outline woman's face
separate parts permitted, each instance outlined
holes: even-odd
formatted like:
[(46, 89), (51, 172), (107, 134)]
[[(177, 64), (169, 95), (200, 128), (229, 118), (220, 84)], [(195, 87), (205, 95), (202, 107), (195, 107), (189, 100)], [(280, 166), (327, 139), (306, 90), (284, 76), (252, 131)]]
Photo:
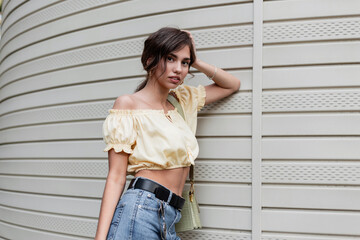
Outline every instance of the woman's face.
[(170, 89), (175, 88), (182, 83), (187, 74), (189, 70), (190, 58), (190, 50), (189, 46), (186, 46), (181, 49), (175, 52), (170, 53), (165, 59), (166, 69), (164, 73), (163, 65), (160, 62), (155, 72), (155, 76), (159, 84), (165, 88)]

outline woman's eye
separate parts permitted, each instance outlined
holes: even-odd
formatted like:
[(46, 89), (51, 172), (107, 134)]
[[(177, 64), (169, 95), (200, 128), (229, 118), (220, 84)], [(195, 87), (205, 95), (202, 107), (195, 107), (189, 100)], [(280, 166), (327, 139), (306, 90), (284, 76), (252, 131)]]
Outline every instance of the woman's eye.
[(185, 66), (188, 66), (189, 64), (189, 62), (183, 62), (184, 67)]
[(171, 62), (174, 60), (173, 58), (169, 56), (168, 58), (167, 56), (167, 60)]

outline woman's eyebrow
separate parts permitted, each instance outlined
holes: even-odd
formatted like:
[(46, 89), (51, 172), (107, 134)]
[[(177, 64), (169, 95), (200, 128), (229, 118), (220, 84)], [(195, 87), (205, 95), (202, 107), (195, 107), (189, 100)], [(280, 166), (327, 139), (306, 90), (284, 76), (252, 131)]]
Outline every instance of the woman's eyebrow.
[[(178, 59), (178, 56), (172, 53), (170, 53), (169, 56), (171, 56), (177, 59)], [(192, 60), (190, 58), (186, 57), (182, 60)]]

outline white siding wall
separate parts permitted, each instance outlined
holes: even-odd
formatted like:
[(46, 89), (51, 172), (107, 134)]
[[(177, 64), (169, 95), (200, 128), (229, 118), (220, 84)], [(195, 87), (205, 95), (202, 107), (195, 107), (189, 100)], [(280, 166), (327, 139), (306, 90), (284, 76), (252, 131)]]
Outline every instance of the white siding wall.
[[(204, 108), (199, 117), (197, 136), (201, 148), (196, 167), (197, 196), (201, 206), (202, 230), (182, 234), (183, 239), (222, 239), (311, 240), (360, 239), (360, 5), (359, 0), (274, 0), (270, 1), (220, 0), (175, 1), (161, 0), (135, 0), (131, 1), (99, 0), (38, 1), (8, 0), (3, 3), (2, 37), (0, 46), (0, 239), (49, 240), (92, 239), (95, 233), (101, 198), (107, 172), (107, 154), (103, 152), (101, 125), (116, 96), (132, 92), (145, 75), (139, 59), (145, 37), (163, 26), (176, 26), (193, 31), (200, 59), (228, 70), (242, 80), (241, 90), (230, 97)], [(208, 84), (209, 79), (195, 71), (195, 77), (186, 82), (191, 85)]]

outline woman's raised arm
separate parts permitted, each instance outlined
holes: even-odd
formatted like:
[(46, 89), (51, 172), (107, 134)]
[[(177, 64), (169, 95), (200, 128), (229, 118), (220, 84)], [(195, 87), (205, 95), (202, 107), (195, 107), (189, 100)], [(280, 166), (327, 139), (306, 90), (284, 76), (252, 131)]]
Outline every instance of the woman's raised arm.
[(230, 95), (235, 92), (239, 90), (240, 86), (240, 80), (231, 74), (221, 69), (216, 67), (197, 59), (195, 63), (191, 66), (202, 72), (210, 78), (215, 83), (205, 86), (206, 96), (205, 105), (219, 100)]
[[(201, 60), (196, 57), (196, 59), (192, 66), (209, 77), (215, 83), (205, 86), (206, 96), (205, 105), (214, 102), (230, 95), (235, 92), (239, 90), (240, 86), (240, 80), (231, 74), (215, 66), (209, 64)], [(182, 30), (188, 33), (192, 41), (195, 50), (195, 43), (190, 31)]]

